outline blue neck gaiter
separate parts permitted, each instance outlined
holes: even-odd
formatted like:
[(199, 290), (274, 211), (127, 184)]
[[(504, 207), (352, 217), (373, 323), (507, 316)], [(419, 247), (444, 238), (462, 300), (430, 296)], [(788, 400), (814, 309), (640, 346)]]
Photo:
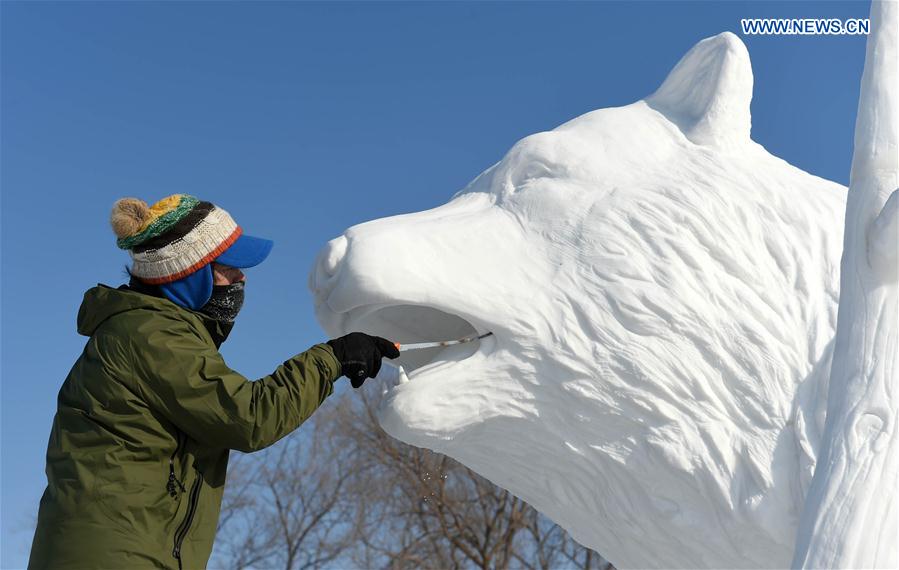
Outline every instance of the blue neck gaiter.
[(183, 278), (173, 282), (160, 285), (160, 289), (166, 298), (180, 306), (193, 310), (198, 310), (209, 301), (213, 291), (213, 280), (212, 265), (211, 263)]

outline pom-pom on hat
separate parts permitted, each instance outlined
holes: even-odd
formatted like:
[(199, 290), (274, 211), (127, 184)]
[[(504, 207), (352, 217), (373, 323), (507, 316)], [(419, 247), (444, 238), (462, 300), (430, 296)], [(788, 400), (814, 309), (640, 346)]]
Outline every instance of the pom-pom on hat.
[(124, 198), (117, 201), (113, 207), (110, 220), (119, 248), (128, 250), (133, 261), (131, 274), (150, 285), (171, 283), (194, 273), (231, 249), (230, 256), (235, 258), (233, 266), (250, 267), (263, 261), (271, 249), (272, 241), (242, 235), (242, 230), (225, 210), (189, 195), (177, 194), (165, 198), (150, 206), (137, 198)]

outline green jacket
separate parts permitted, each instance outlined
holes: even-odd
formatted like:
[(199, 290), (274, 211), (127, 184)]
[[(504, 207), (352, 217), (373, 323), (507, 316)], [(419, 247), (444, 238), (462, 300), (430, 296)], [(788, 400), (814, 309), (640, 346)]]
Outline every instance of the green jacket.
[(332, 383), (340, 376), (340, 365), (328, 344), (318, 344), (283, 363), (270, 375), (253, 382), (226, 366), (214, 338), (225, 338), (217, 322), (164, 299), (122, 288), (116, 289), (101, 285), (86, 292), (78, 317), (78, 333), (90, 337), (60, 390), (48, 446), (46, 470), (48, 485), (42, 497), (28, 568), (75, 569), (204, 568), (210, 555), (217, 526), (230, 449), (249, 452), (265, 448), (299, 427), (333, 391)]

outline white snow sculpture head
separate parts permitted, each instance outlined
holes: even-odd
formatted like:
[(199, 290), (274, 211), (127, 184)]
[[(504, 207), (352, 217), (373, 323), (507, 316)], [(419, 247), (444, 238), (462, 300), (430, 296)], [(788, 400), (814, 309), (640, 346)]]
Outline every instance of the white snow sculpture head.
[(402, 441), (448, 454), (524, 499), (620, 567), (782, 567), (790, 564), (797, 521), (814, 462), (835, 321), (845, 188), (794, 168), (750, 140), (751, 69), (747, 49), (734, 34), (724, 33), (697, 43), (652, 96), (625, 107), (598, 110), (524, 139), (441, 208), (354, 225), (324, 247), (309, 278), (319, 320), (330, 336), (359, 330), (401, 342), (439, 341), (492, 330), (493, 335), (477, 343), (403, 355), (411, 381), (390, 389), (380, 416), (383, 428)]

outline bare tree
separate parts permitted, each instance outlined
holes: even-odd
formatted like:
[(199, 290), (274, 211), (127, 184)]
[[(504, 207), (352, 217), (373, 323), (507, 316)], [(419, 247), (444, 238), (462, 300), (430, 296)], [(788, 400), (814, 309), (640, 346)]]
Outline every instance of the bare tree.
[(527, 513), (528, 522), (526, 530), (526, 539), (522, 541), (513, 553), (516, 559), (516, 567), (528, 570), (557, 570), (563, 568), (571, 568), (605, 570), (614, 570), (613, 565), (594, 551), (583, 546), (575, 541), (559, 526), (528, 506)]
[[(368, 567), (411, 568), (603, 568), (611, 567), (602, 557), (574, 542), (565, 531), (538, 513), (523, 501), (448, 457), (399, 442), (385, 433), (377, 422), (377, 386), (351, 395), (339, 404), (334, 414), (335, 438), (357, 447), (356, 458), (365, 465), (364, 477), (370, 486), (383, 492), (371, 492), (359, 501), (367, 503), (368, 520), (362, 540), (368, 555), (356, 560)], [(369, 555), (376, 551), (379, 557), (374, 559)], [(389, 528), (391, 532), (378, 532), (382, 528)]]
[(301, 432), (280, 442), (269, 451), (252, 455), (237, 454), (230, 464), (227, 490), (223, 503), (213, 564), (233, 568), (282, 568), (286, 570), (301, 570), (326, 566), (335, 560), (354, 543), (355, 528), (352, 523), (356, 507), (348, 502), (347, 486), (352, 468), (347, 450), (330, 445), (324, 422), (318, 421), (304, 427)]
[(600, 555), (575, 543), (566, 532), (507, 491), (496, 486), (451, 458), (397, 441), (381, 430), (376, 418), (379, 387), (375, 384), (335, 397), (304, 428), (270, 450), (251, 456), (238, 456), (232, 462), (214, 561), (221, 568), (387, 568), (399, 570), (424, 568), (545, 569), (577, 568), (613, 570)]

